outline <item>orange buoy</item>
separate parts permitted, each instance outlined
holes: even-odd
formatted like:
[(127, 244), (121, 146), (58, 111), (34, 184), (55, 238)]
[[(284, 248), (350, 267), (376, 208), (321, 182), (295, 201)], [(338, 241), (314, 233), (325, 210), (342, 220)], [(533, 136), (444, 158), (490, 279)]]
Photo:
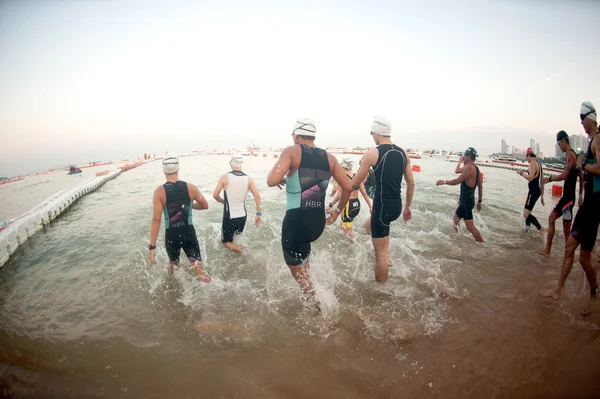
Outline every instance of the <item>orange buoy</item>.
[(420, 165), (412, 165), (412, 171), (419, 172), (421, 171)]
[(555, 197), (561, 197), (562, 195), (563, 188), (561, 185), (557, 184), (553, 184), (552, 187), (552, 196)]
[(264, 152), (263, 157), (267, 157), (267, 154), (265, 153)]
[(278, 158), (278, 154), (274, 154), (273, 157), (274, 158)]

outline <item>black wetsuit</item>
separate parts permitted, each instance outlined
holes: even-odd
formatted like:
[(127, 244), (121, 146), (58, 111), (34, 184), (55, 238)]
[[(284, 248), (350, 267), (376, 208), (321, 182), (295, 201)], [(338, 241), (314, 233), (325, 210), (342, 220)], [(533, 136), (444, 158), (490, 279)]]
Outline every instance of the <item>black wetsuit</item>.
[[(350, 199), (341, 214), (342, 222), (342, 227), (347, 228), (352, 228), (352, 223), (354, 219), (360, 212), (360, 202), (358, 198), (353, 198), (355, 199)], [(346, 175), (351, 181), (355, 175), (351, 176)], [(358, 192), (359, 187), (353, 190)]]
[(180, 250), (183, 249), (191, 263), (202, 260), (198, 242), (192, 222), (192, 201), (190, 198), (187, 183), (183, 181), (168, 182), (163, 185), (166, 193), (166, 205), (163, 209), (163, 213), (165, 221), (165, 245), (166, 251), (171, 262), (178, 263), (180, 255)]
[(461, 181), (460, 192), (460, 203), (456, 211), (456, 214), (459, 219), (463, 219), (466, 221), (473, 219), (473, 215), (472, 211), (475, 205), (475, 190), (478, 185), (480, 174), (478, 167), (474, 165), (476, 172), (476, 176), (475, 185), (472, 187), (468, 186), (465, 179), (462, 183)]
[[(573, 212), (576, 196), (576, 189), (577, 179), (579, 175), (579, 171), (575, 163), (574, 164), (563, 184), (563, 195), (553, 210), (558, 217), (562, 216), (564, 222), (570, 222), (573, 217)], [(576, 155), (576, 153), (571, 149), (570, 151)]]
[(383, 238), (389, 236), (390, 231), (389, 224), (400, 216), (402, 208), (401, 189), (402, 178), (407, 164), (407, 159), (404, 150), (393, 144), (382, 144), (377, 147), (379, 154), (377, 162), (373, 169), (376, 183), (376, 189), (372, 207), (371, 228), (371, 232), (372, 238)]
[(328, 157), (325, 150), (301, 144), (301, 161), (298, 169), (293, 175), (288, 177), (286, 185), (287, 203), (287, 209), (282, 228), (282, 246), (284, 258), (287, 265), (292, 266), (299, 266), (307, 263), (311, 250), (311, 243), (320, 237), (325, 227), (325, 202), (326, 192), (331, 175)]
[[(536, 174), (533, 180), (529, 181), (528, 185), (529, 189), (528, 195), (526, 201), (524, 208), (531, 212), (537, 201), (540, 197), (542, 193), (541, 188), (542, 181), (543, 177), (543, 168), (540, 162), (536, 158), (535, 160), (538, 166)], [(530, 213), (526, 219), (526, 226), (529, 227), (532, 223), (539, 231), (542, 228), (537, 218)]]
[[(581, 250), (587, 251), (591, 251), (594, 247), (596, 240), (598, 228), (600, 221), (600, 176), (589, 173), (584, 170), (585, 184), (585, 194), (583, 204), (579, 209), (575, 218), (571, 232), (571, 236), (577, 240), (581, 245)], [(592, 152), (592, 142), (590, 141), (587, 152), (586, 159), (586, 164), (598, 164), (597, 159)]]

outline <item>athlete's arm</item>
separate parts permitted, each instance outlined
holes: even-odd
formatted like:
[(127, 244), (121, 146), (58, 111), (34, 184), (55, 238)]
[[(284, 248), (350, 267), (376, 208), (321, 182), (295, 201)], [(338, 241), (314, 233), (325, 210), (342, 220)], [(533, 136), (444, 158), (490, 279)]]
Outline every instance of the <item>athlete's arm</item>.
[(481, 178), (481, 174), (480, 174), (478, 182), (478, 202), (476, 206), (477, 211), (479, 212), (481, 208), (482, 199), (483, 195), (483, 179)]
[(262, 217), (261, 198), (255, 183), (254, 180), (249, 177), (248, 178), (249, 190), (250, 190), (254, 198), (256, 206), (255, 225), (259, 227), (262, 222)]
[(461, 156), (458, 161), (457, 165), (455, 169), (455, 173), (458, 174), (463, 172), (465, 167), (464, 164), (461, 168), (462, 158)]
[(572, 168), (575, 167), (576, 162), (576, 158), (575, 154), (571, 151), (569, 151), (567, 155), (567, 163), (564, 169), (559, 175), (555, 176), (551, 176), (551, 179), (546, 177), (543, 179), (543, 183), (553, 182), (557, 181), (561, 181), (565, 180), (568, 176)]
[(374, 166), (377, 162), (378, 157), (379, 153), (376, 147), (367, 151), (363, 156), (359, 169), (356, 174), (352, 181), (352, 189), (358, 188), (361, 183), (365, 181), (368, 176), (370, 167)]
[(339, 189), (334, 179), (332, 182), (332, 190), (329, 196), (335, 196), (339, 191)]
[[(150, 233), (150, 246), (156, 246), (157, 239), (161, 221), (161, 215), (164, 205), (166, 202), (166, 195), (163, 187), (161, 186), (155, 190), (153, 197), (153, 210), (151, 226)], [(152, 264), (156, 264), (155, 255), (155, 249), (150, 250), (149, 259)]]
[(193, 205), (192, 204), (193, 209), (199, 210), (208, 209), (209, 206), (207, 201), (198, 188), (194, 185), (188, 183), (188, 189), (192, 194), (191, 199), (194, 200)]
[(337, 191), (336, 195), (330, 203), (327, 210), (328, 211), (335, 206), (340, 199), (341, 195), (341, 191)]
[(371, 201), (368, 195), (364, 186), (364, 182), (361, 182), (360, 187), (359, 185), (359, 190), (366, 202), (370, 210), (372, 207)]
[(525, 178), (526, 180), (530, 182), (530, 181), (534, 180), (535, 172), (535, 167), (533, 162), (532, 161), (529, 165), (527, 174), (526, 175), (523, 171), (521, 174), (521, 176)]
[(332, 224), (337, 218), (341, 212), (345, 207), (349, 199), (351, 193), (353, 189), (350, 180), (346, 174), (344, 170), (340, 165), (336, 158), (332, 154), (327, 153), (328, 158), (330, 165), (333, 165), (331, 172), (335, 181), (337, 182), (341, 190), (339, 205), (336, 209), (330, 210), (328, 219), (327, 220), (327, 224)]
[(412, 214), (410, 209), (412, 202), (414, 191), (414, 181), (412, 169), (410, 161), (410, 158), (406, 157), (406, 164), (404, 173), (404, 177), (406, 182), (406, 195), (405, 208), (403, 212), (403, 220), (406, 222), (412, 218)]
[[(596, 135), (593, 140), (592, 145), (592, 152), (597, 160), (600, 156), (600, 144), (599, 135)], [(587, 164), (582, 168), (584, 169), (590, 173), (596, 175), (600, 175), (600, 164), (598, 163), (596, 164)]]
[(582, 168), (579, 168), (579, 195), (578, 206), (581, 206), (583, 201), (584, 185), (585, 185), (584, 180), (584, 176)]
[(224, 203), (224, 199), (220, 196), (220, 194), (224, 187), (224, 179), (225, 175), (224, 175), (222, 176), (221, 176), (213, 192), (212, 196), (216, 201), (220, 203)]
[(437, 186), (442, 185), (450, 185), (452, 186), (457, 185), (461, 183), (466, 180), (467, 176), (467, 175), (471, 169), (467, 167), (465, 167), (462, 173), (458, 178), (451, 180), (438, 180), (436, 183)]
[(281, 185), (285, 185), (285, 180), (284, 178), (290, 169), (292, 157), (292, 152), (295, 146), (291, 146), (286, 148), (277, 161), (269, 173), (267, 177), (267, 185), (270, 187), (278, 186), (282, 190)]

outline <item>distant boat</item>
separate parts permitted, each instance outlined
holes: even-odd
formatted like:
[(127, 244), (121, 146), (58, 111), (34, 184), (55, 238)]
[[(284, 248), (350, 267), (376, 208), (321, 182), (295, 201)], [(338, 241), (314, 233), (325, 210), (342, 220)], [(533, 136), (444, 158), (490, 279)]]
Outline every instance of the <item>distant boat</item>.
[(507, 155), (499, 155), (494, 159), (492, 159), (493, 162), (504, 163), (513, 163), (518, 162), (517, 159), (511, 156)]

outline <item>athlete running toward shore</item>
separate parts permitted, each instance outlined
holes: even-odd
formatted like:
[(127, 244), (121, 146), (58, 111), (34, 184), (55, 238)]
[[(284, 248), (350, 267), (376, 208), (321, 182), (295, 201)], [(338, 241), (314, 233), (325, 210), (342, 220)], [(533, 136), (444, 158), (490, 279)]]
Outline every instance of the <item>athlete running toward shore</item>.
[(456, 167), (455, 172), (460, 174), (459, 178), (452, 180), (437, 180), (436, 186), (445, 185), (456, 185), (460, 184), (460, 194), (459, 205), (453, 217), (454, 228), (458, 230), (460, 219), (464, 220), (466, 228), (478, 242), (484, 242), (481, 234), (474, 224), (472, 211), (475, 206), (475, 189), (478, 188), (478, 199), (476, 207), (478, 213), (481, 209), (482, 197), (483, 193), (482, 182), (479, 169), (475, 164), (477, 153), (473, 147), (469, 147), (463, 154), (462, 159), (465, 165), (461, 167), (461, 161)]
[[(247, 216), (245, 205), (245, 199), (249, 190), (255, 199), (256, 207), (255, 224), (258, 228), (262, 222), (261, 199), (258, 191), (255, 182), (241, 170), (243, 162), (242, 157), (233, 157), (230, 161), (231, 171), (221, 176), (217, 184), (213, 193), (213, 198), (217, 201), (224, 204), (222, 227), (222, 241), (225, 246), (237, 253), (245, 253), (244, 249), (233, 242), (235, 235), (243, 232), (246, 224)], [(222, 191), (225, 193), (223, 199), (220, 195)]]
[(577, 168), (577, 158), (576, 154), (571, 148), (569, 141), (568, 134), (563, 131), (557, 132), (557, 142), (563, 152), (566, 153), (566, 165), (562, 173), (556, 176), (544, 177), (544, 184), (551, 182), (564, 181), (563, 190), (563, 195), (556, 206), (550, 213), (548, 220), (548, 237), (546, 246), (544, 250), (536, 251), (548, 259), (550, 256), (555, 229), (555, 222), (557, 218), (563, 217), (563, 230), (566, 244), (569, 237), (571, 229), (571, 223), (573, 219), (573, 212), (575, 204), (577, 179), (580, 178), (579, 201), (578, 206), (581, 207), (583, 198), (583, 174), (581, 170)]
[[(341, 215), (342, 218), (341, 225), (342, 230), (345, 236), (351, 239), (355, 237), (353, 230), (353, 220), (360, 212), (361, 206), (360, 201), (358, 198), (358, 190), (362, 194), (369, 208), (370, 213), (372, 209), (371, 201), (365, 190), (364, 184), (362, 182), (359, 187), (351, 192), (349, 200)], [(352, 171), (353, 161), (344, 158), (340, 163), (345, 172), (347, 177), (352, 181), (355, 175)], [(326, 209), (328, 211), (335, 206), (341, 197), (341, 192), (338, 191), (335, 197)]]
[(156, 246), (161, 220), (161, 215), (164, 215), (165, 223), (165, 248), (170, 261), (170, 269), (171, 273), (179, 264), (180, 251), (183, 249), (200, 281), (207, 283), (211, 282), (211, 277), (206, 273), (203, 265), (198, 241), (192, 221), (192, 209), (202, 210), (208, 208), (208, 203), (196, 186), (179, 180), (179, 160), (175, 157), (168, 157), (163, 160), (163, 169), (166, 179), (166, 183), (160, 186), (155, 190), (153, 198), (153, 212), (150, 236), (150, 250), (149, 259), (152, 264), (156, 264), (155, 254)]
[(545, 297), (550, 297), (556, 301), (559, 300), (567, 278), (572, 268), (575, 251), (580, 244), (581, 246), (579, 261), (586, 275), (590, 288), (590, 297), (587, 305), (581, 314), (585, 316), (591, 313), (598, 296), (598, 289), (596, 272), (591, 260), (591, 252), (595, 245), (600, 217), (600, 165), (598, 161), (600, 154), (600, 135), (598, 135), (597, 114), (596, 110), (592, 103), (585, 101), (580, 108), (580, 117), (582, 125), (590, 140), (585, 159), (578, 157), (576, 166), (584, 172), (585, 186), (585, 193), (583, 202), (576, 215), (570, 235), (565, 246), (565, 252), (560, 275), (556, 288), (552, 289), (544, 289), (539, 292)]
[[(292, 134), (294, 145), (286, 148), (268, 175), (266, 184), (270, 187), (286, 185), (287, 208), (282, 227), (282, 246), (284, 259), (291, 273), (305, 294), (312, 298), (315, 294), (309, 271), (309, 259), (311, 251), (311, 244), (321, 236), (325, 226), (334, 222), (347, 204), (352, 189), (348, 178), (334, 156), (315, 146), (316, 125), (309, 117), (296, 120)], [(331, 210), (326, 221), (325, 202), (326, 192), (329, 181), (332, 175), (342, 190), (338, 207)]]
[[(376, 189), (370, 221), (371, 234), (376, 256), (375, 275), (376, 281), (383, 282), (387, 280), (390, 263), (389, 252), (389, 243), (390, 225), (402, 214), (405, 223), (412, 218), (411, 207), (414, 190), (414, 181), (410, 161), (403, 149), (392, 143), (391, 138), (391, 124), (385, 117), (375, 117), (371, 127), (371, 134), (377, 147), (366, 152), (362, 159), (360, 167), (352, 182), (352, 189), (358, 188), (369, 174), (369, 168), (373, 167), (376, 184)], [(401, 183), (404, 176), (407, 188), (405, 208), (402, 213)]]
[(537, 219), (531, 213), (538, 199), (541, 197), (542, 206), (545, 206), (544, 199), (543, 169), (541, 163), (537, 160), (536, 156), (531, 148), (528, 148), (526, 152), (526, 157), (529, 164), (528, 172), (522, 169), (517, 169), (516, 173), (525, 178), (528, 182), (529, 193), (526, 200), (523, 214), (526, 224), (527, 231), (532, 223), (543, 235), (544, 232), (542, 227)]

